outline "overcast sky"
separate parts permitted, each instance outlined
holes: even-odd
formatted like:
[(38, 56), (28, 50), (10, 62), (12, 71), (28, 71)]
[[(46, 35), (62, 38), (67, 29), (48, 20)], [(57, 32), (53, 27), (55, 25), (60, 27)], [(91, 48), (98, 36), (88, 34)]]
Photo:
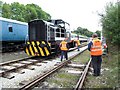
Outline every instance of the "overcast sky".
[(85, 28), (86, 28), (91, 31), (94, 32), (97, 30), (101, 30), (100, 20), (100, 16), (98, 16), (98, 12), (100, 13), (104, 13), (104, 11), (105, 7), (108, 2), (117, 2), (117, 0), (2, 0), (2, 1), (7, 3), (18, 2), (21, 4), (26, 4), (24, 5), (32, 3), (39, 5), (45, 12), (49, 13), (52, 17), (52, 19), (62, 19), (69, 23), (70, 23), (71, 27), (71, 29), (75, 29), (80, 26), (80, 27)]

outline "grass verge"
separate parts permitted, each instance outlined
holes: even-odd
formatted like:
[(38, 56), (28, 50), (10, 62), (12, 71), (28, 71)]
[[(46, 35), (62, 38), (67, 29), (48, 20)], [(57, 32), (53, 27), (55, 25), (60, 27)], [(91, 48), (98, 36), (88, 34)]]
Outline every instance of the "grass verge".
[(118, 90), (119, 86), (119, 61), (120, 51), (118, 51), (118, 48), (112, 48), (109, 50), (109, 54), (107, 55), (102, 56), (103, 60), (102, 63), (101, 76), (96, 77), (91, 75), (88, 75), (87, 79), (87, 83), (86, 81), (84, 88), (91, 88), (91, 89), (95, 88), (99, 89), (98, 88), (102, 89), (107, 88), (108, 90), (111, 89), (116, 90), (116, 89)]

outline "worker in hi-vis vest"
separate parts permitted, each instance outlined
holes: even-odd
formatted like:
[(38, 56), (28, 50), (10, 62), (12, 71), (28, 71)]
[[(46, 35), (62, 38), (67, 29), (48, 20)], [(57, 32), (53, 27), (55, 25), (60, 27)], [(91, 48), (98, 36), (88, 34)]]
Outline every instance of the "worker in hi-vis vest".
[(94, 72), (93, 70), (94, 74), (92, 75), (96, 76), (99, 76), (101, 71), (101, 66), (102, 60), (101, 55), (102, 57), (102, 43), (98, 38), (98, 36), (95, 32), (92, 36), (93, 39), (92, 40), (88, 45), (88, 49), (90, 52), (92, 60), (92, 62), (91, 60), (93, 68)]
[(67, 40), (69, 38), (65, 38), (60, 44), (61, 56), (61, 62), (64, 56), (66, 59), (67, 61), (68, 59), (68, 54), (67, 54), (69, 46), (68, 47)]

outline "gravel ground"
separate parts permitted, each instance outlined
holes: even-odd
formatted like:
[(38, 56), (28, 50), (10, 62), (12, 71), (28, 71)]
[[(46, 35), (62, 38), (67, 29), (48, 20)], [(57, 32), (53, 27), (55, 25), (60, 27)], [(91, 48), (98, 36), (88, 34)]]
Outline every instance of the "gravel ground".
[(1, 63), (13, 60), (22, 58), (26, 57), (30, 57), (23, 51), (18, 51), (20, 52), (16, 52), (6, 53), (0, 53), (1, 58), (0, 59), (0, 63)]
[[(15, 73), (11, 73), (10, 76), (16, 76), (14, 78), (10, 79), (5, 78), (1, 77), (0, 78), (0, 85), (2, 85), (0, 88), (0, 89), (3, 88), (19, 88), (21, 86), (20, 83), (24, 83), (32, 80), (36, 77), (40, 75), (46, 71), (51, 69), (56, 66), (54, 66), (54, 65), (61, 62), (60, 59), (61, 58), (55, 58), (54, 60), (48, 61), (46, 62), (48, 63), (41, 63), (41, 66), (30, 66), (35, 68), (35, 70), (24, 69), (22, 70), (26, 72), (23, 74)], [(70, 57), (74, 55), (75, 54), (79, 53), (80, 51), (75, 50), (74, 52), (70, 52), (68, 53), (68, 57)], [(82, 48), (81, 47), (81, 51), (87, 48), (87, 46)], [(17, 55), (18, 57), (18, 54)]]

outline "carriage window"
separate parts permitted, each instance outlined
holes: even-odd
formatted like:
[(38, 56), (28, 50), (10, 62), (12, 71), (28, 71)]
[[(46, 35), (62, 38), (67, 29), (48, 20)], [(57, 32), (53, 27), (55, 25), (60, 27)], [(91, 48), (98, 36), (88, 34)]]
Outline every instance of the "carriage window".
[(13, 32), (13, 28), (11, 27), (9, 27), (9, 32)]

